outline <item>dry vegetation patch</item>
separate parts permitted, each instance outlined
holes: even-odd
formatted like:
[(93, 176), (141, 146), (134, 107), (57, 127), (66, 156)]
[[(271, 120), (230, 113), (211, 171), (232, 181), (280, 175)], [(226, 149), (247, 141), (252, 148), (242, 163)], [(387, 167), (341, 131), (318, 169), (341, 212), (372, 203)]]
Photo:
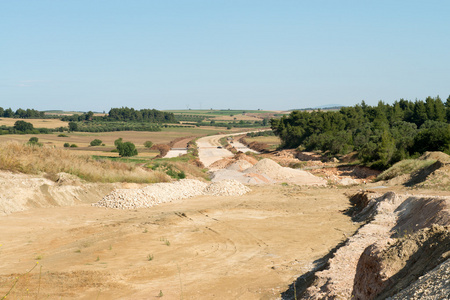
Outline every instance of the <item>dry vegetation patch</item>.
[(168, 181), (170, 179), (166, 175), (160, 172), (149, 171), (142, 168), (124, 163), (107, 160), (103, 160), (97, 161), (88, 156), (76, 155), (70, 151), (63, 149), (58, 149), (51, 147), (41, 147), (25, 145), (15, 142), (8, 142), (0, 145), (0, 169), (15, 172), (20, 172), (29, 174), (50, 173), (54, 174), (63, 172), (75, 175), (88, 181), (97, 182), (134, 182), (147, 183)]

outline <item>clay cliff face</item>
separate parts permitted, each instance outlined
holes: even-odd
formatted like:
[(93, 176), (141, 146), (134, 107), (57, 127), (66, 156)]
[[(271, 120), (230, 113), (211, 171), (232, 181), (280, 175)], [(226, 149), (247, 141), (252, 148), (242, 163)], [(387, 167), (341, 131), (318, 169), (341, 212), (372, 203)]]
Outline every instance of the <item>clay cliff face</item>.
[(429, 228), (422, 229), (412, 234), (408, 234), (398, 239), (391, 239), (380, 242), (367, 247), (361, 256), (357, 266), (352, 295), (357, 299), (365, 300), (376, 299), (385, 299), (396, 294), (398, 292), (407, 287), (421, 276), (445, 261), (450, 255), (449, 251), (450, 247), (450, 227), (437, 225), (433, 225)]

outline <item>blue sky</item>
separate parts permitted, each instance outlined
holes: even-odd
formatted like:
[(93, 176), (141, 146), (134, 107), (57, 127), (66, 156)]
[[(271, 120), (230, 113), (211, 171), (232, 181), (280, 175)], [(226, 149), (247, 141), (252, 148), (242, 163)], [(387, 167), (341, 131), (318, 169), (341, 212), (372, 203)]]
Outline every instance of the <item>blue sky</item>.
[(379, 1), (223, 0), (172, 0), (163, 1), (141, 0), (116, 1), (112, 0), (28, 0), (0, 1), (0, 107), (18, 108), (107, 111), (112, 107), (171, 109), (265, 109), (278, 110), (312, 107), (330, 104), (353, 105), (362, 101), (374, 105), (380, 100), (390, 103), (401, 98), (412, 100), (439, 95), (444, 100), (450, 95), (450, 1)]

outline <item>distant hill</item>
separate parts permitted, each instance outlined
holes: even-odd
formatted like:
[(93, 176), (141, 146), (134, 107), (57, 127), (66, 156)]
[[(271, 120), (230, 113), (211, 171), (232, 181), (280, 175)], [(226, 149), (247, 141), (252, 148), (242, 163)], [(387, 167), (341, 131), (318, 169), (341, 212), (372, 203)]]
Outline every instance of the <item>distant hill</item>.
[(326, 104), (328, 105), (324, 105), (315, 107), (304, 108), (296, 109), (291, 109), (294, 110), (300, 110), (304, 111), (315, 110), (321, 109), (319, 110), (338, 110), (342, 107), (346, 107), (344, 105), (336, 104)]

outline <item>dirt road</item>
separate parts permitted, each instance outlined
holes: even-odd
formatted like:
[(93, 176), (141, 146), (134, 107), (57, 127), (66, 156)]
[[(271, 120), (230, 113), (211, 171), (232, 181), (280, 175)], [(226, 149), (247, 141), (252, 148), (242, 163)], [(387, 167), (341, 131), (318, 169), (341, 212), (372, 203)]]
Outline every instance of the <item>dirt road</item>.
[[(215, 197), (203, 196), (159, 205), (152, 208), (127, 211), (99, 208), (84, 204), (74, 206), (33, 209), (0, 217), (0, 296), (6, 294), (18, 276), (18, 282), (7, 299), (34, 299), (39, 292), (39, 298), (58, 299), (156, 299), (161, 295), (166, 299), (276, 299), (295, 278), (311, 268), (314, 261), (325, 254), (338, 243), (355, 231), (356, 225), (340, 212), (349, 205), (343, 189), (304, 189), (294, 186), (271, 186), (253, 187), (253, 191), (241, 197)], [(37, 263), (38, 265), (30, 274), (24, 274)]]
[[(219, 140), (224, 137), (236, 135), (242, 135), (242, 133), (235, 133), (237, 134), (217, 135), (203, 137), (197, 140), (197, 144), (199, 153), (199, 160), (207, 167), (208, 167), (215, 162), (226, 157), (230, 157), (234, 156), (232, 152), (222, 148)], [(241, 144), (242, 145), (239, 150), (243, 152), (253, 151), (245, 146), (246, 145)]]

